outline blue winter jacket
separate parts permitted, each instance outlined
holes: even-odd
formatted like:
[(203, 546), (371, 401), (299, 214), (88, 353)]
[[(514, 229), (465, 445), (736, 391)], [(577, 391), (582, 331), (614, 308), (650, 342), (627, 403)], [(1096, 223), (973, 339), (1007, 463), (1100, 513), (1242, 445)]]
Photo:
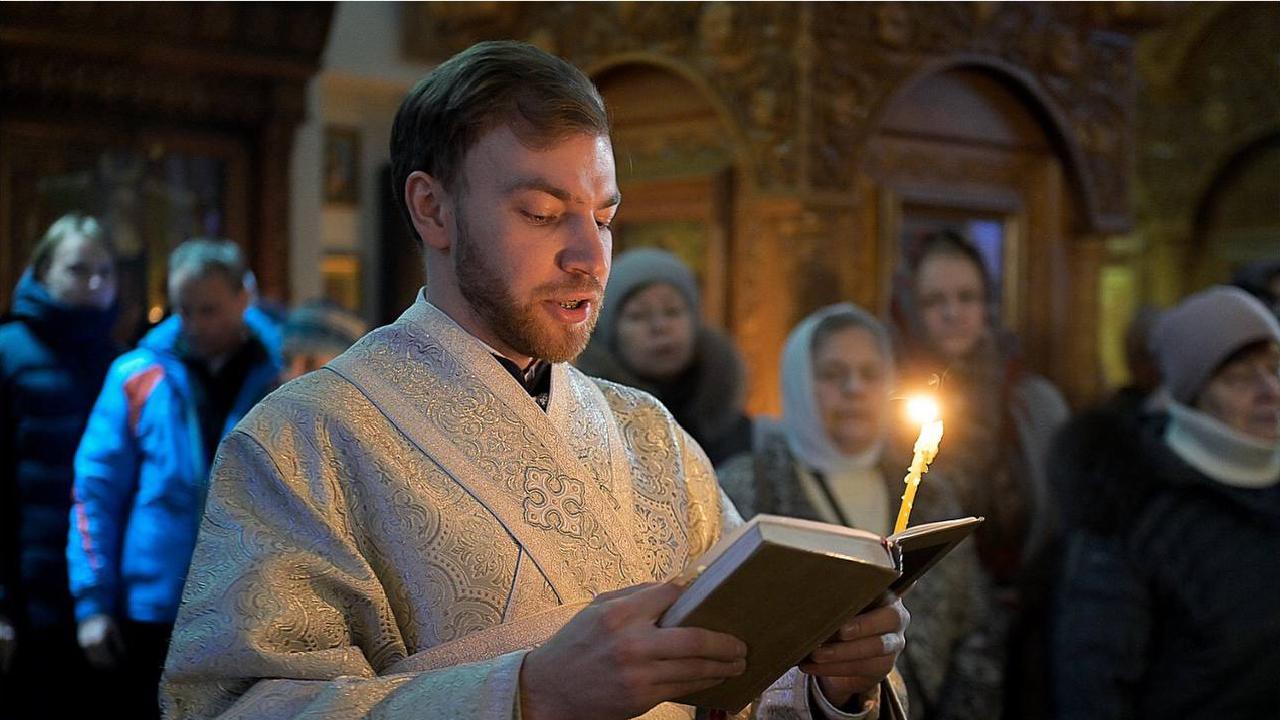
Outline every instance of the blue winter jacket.
[(71, 306), (55, 301), (28, 268), (16, 287), (9, 321), (0, 326), (0, 611), (21, 628), (43, 629), (74, 624), (65, 553), (73, 473), (73, 457), (109, 365), (119, 351), (110, 336), (117, 315), (115, 306), (105, 309)]
[[(209, 469), (190, 375), (178, 353), (182, 321), (175, 315), (148, 332), (137, 349), (123, 355), (112, 364), (75, 457), (74, 493), (67, 550), (69, 574), (77, 621), (101, 613), (137, 621), (170, 623), (175, 620), (204, 505)], [(263, 313), (252, 307), (245, 314), (246, 325), (267, 351), (265, 358), (249, 370), (219, 436), (223, 438), (246, 413), (276, 385), (281, 365), (277, 332)]]

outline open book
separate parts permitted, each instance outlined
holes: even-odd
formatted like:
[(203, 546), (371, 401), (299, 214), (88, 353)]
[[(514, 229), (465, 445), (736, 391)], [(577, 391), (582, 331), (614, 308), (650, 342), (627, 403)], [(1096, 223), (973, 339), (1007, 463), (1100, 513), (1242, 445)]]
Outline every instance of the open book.
[(673, 582), (686, 586), (684, 592), (659, 620), (660, 627), (699, 627), (735, 635), (749, 646), (745, 673), (713, 687), (678, 699), (682, 703), (737, 712), (838, 630), (843, 622), (878, 599), (887, 589), (901, 594), (980, 524), (982, 518), (967, 518), (923, 524), (884, 539), (870, 532), (825, 523), (761, 514), (725, 536)]

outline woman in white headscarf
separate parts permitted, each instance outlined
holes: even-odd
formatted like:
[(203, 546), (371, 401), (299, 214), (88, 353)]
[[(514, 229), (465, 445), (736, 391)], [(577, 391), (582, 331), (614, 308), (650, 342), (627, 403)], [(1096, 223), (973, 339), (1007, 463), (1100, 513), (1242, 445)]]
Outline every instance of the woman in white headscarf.
[[(889, 337), (883, 325), (867, 312), (849, 303), (826, 307), (805, 318), (793, 331), (785, 344), (781, 375), (783, 414), (781, 421), (758, 421), (751, 454), (729, 460), (718, 473), (722, 486), (745, 518), (763, 512), (837, 523), (885, 534), (890, 531), (909, 458), (889, 457), (894, 363)], [(1000, 668), (999, 643), (982, 633), (986, 611), (985, 592), (972, 548), (966, 543), (917, 584), (905, 601), (913, 616), (907, 646), (898, 664), (910, 693), (911, 718), (999, 718)], [(931, 473), (921, 488), (912, 517), (916, 523), (951, 518), (961, 515), (947, 481)]]

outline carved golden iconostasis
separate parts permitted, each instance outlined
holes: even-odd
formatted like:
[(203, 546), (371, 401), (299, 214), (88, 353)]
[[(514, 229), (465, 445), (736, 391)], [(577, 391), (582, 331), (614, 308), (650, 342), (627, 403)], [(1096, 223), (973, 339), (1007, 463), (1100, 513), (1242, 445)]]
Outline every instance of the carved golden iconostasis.
[[(1098, 394), (1098, 279), (1105, 239), (1129, 229), (1136, 75), (1133, 33), (1149, 20), (1128, 4), (977, 3), (527, 3), (421, 3), (404, 8), (404, 48), (409, 57), (433, 64), (481, 38), (524, 38), (589, 70), (613, 109), (623, 206), (618, 219), (620, 248), (638, 242), (668, 245), (692, 262), (710, 299), (704, 314), (730, 331), (748, 356), (751, 412), (776, 412), (778, 351), (793, 322), (822, 304), (847, 298), (886, 313), (905, 235), (942, 224), (975, 228), (985, 237), (1001, 267), (1003, 322), (1022, 335), (1029, 361), (1081, 402)], [(978, 126), (965, 126), (966, 113), (977, 109)]]
[[(749, 361), (749, 411), (776, 412), (779, 350), (796, 320), (821, 305), (847, 298), (887, 315), (904, 252), (919, 233), (942, 226), (964, 229), (979, 242), (1000, 285), (1000, 321), (1021, 337), (1029, 366), (1052, 378), (1079, 405), (1126, 378), (1117, 350), (1128, 317), (1145, 301), (1165, 305), (1254, 257), (1280, 255), (1272, 240), (1280, 223), (1280, 96), (1273, 50), (1280, 42), (1275, 14), (1267, 5), (1135, 3), (425, 3), (396, 6), (401, 36), (369, 39), (398, 46), (402, 66), (429, 67), (478, 39), (526, 39), (587, 69), (610, 104), (624, 204), (616, 222), (618, 251), (637, 245), (667, 246), (691, 264), (704, 288), (704, 315), (733, 334)], [(163, 306), (163, 256), (180, 239), (196, 233), (227, 234), (245, 246), (265, 295), (288, 301), (289, 171), (294, 132), (306, 109), (306, 82), (317, 71), (335, 10), (330, 4), (14, 4), (0, 18), (0, 303), (5, 304), (33, 242), (56, 214), (75, 207), (103, 215), (121, 247), (126, 331)], [(354, 192), (350, 161), (374, 140), (338, 133), (323, 159), (325, 210), (383, 204), (391, 193)], [(400, 294), (417, 282), (378, 270), (374, 292)], [(394, 209), (381, 208), (382, 245), (400, 252)], [(351, 288), (352, 268), (344, 267), (333, 287)]]
[(294, 129), (303, 116), (305, 82), (314, 72), (327, 37), (332, 7), (326, 4), (146, 3), (17, 3), (0, 12), (0, 206), (0, 304), (5, 306), (33, 245), (54, 218), (72, 209), (102, 218), (120, 253), (121, 340), (130, 341), (165, 312), (165, 263), (168, 252), (183, 239), (199, 235), (226, 236), (243, 245), (263, 295), (278, 300), (288, 299), (288, 174)]

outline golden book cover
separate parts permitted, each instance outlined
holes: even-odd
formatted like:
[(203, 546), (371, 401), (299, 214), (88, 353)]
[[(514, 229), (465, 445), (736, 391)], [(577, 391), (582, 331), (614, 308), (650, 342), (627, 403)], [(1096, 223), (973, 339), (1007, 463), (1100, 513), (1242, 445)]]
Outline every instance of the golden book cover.
[(659, 627), (700, 627), (733, 635), (748, 644), (747, 671), (712, 688), (680, 698), (677, 702), (737, 712), (838, 630), (844, 621), (877, 600), (888, 589), (902, 595), (915, 581), (973, 531), (982, 519), (973, 517), (923, 524), (885, 538), (872, 533), (833, 524), (762, 514), (729, 533), (674, 580), (686, 589), (659, 621)]

